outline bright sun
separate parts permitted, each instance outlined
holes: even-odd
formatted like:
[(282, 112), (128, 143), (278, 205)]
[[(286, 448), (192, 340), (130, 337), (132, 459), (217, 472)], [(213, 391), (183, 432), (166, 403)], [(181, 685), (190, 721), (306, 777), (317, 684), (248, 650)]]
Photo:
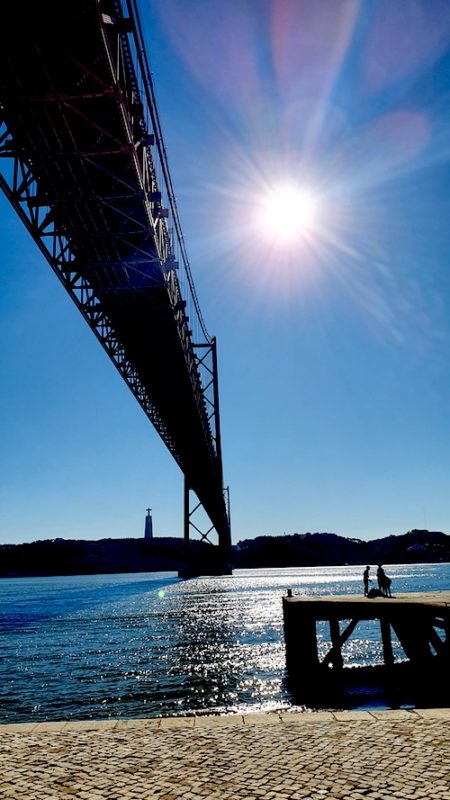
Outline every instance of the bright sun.
[(282, 244), (289, 244), (311, 232), (316, 220), (317, 202), (313, 195), (307, 190), (291, 184), (282, 184), (269, 191), (261, 202), (258, 215), (258, 224), (268, 238), (275, 242)]

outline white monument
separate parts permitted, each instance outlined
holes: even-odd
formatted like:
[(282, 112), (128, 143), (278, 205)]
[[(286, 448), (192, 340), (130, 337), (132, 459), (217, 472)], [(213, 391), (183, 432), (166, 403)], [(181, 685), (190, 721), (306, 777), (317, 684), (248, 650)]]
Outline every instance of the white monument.
[(145, 521), (145, 531), (144, 536), (145, 540), (152, 540), (153, 538), (153, 526), (151, 512), (151, 508), (147, 508), (147, 515)]

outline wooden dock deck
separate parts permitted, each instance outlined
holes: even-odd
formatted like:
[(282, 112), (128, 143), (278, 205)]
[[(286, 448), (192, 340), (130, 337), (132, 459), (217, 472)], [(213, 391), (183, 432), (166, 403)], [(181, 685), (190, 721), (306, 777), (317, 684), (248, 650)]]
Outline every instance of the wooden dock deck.
[[(290, 675), (297, 678), (314, 677), (331, 671), (335, 674), (345, 671), (342, 648), (360, 622), (364, 620), (379, 620), (385, 668), (390, 671), (395, 665), (392, 643), (393, 631), (412, 667), (422, 675), (436, 665), (448, 667), (450, 663), (450, 591), (422, 593), (404, 593), (389, 597), (368, 598), (361, 595), (310, 596), (303, 595), (283, 597), (283, 608), (287, 666)], [(317, 624), (321, 621), (328, 621), (331, 647), (324, 657), (319, 657), (317, 638)]]
[[(319, 606), (339, 607), (349, 602), (352, 606), (360, 604), (362, 607), (371, 606), (383, 607), (389, 604), (396, 606), (412, 605), (417, 604), (431, 606), (438, 608), (450, 607), (450, 591), (445, 591), (423, 592), (397, 593), (390, 598), (386, 597), (377, 597), (371, 599), (362, 595), (295, 595), (282, 599), (290, 604), (313, 604)], [(365, 617), (370, 619), (375, 617)]]

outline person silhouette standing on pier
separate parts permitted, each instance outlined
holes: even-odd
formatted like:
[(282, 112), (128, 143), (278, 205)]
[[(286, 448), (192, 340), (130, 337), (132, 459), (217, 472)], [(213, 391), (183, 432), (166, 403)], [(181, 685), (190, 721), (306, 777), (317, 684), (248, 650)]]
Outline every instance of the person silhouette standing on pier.
[(382, 564), (378, 564), (376, 575), (377, 575), (378, 588), (384, 595), (384, 590), (385, 578), (386, 576)]
[(363, 575), (364, 596), (368, 595), (370, 579), (369, 576), (370, 567), (371, 566), (367, 565), (363, 573)]
[(383, 596), (388, 597), (392, 597), (391, 590), (391, 585), (392, 581), (386, 574), (381, 564), (378, 564), (377, 573), (377, 577), (378, 585), (379, 589)]

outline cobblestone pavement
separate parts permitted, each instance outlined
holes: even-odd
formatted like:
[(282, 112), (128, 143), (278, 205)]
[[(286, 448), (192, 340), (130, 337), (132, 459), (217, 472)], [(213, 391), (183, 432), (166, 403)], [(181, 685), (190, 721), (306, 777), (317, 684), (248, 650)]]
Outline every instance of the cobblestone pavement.
[(0, 798), (16, 798), (22, 800), (190, 800), (290, 800), (336, 798), (347, 800), (392, 800), (450, 800), (450, 708), (419, 711), (277, 713), (258, 715), (67, 723), (50, 723), (0, 726)]

